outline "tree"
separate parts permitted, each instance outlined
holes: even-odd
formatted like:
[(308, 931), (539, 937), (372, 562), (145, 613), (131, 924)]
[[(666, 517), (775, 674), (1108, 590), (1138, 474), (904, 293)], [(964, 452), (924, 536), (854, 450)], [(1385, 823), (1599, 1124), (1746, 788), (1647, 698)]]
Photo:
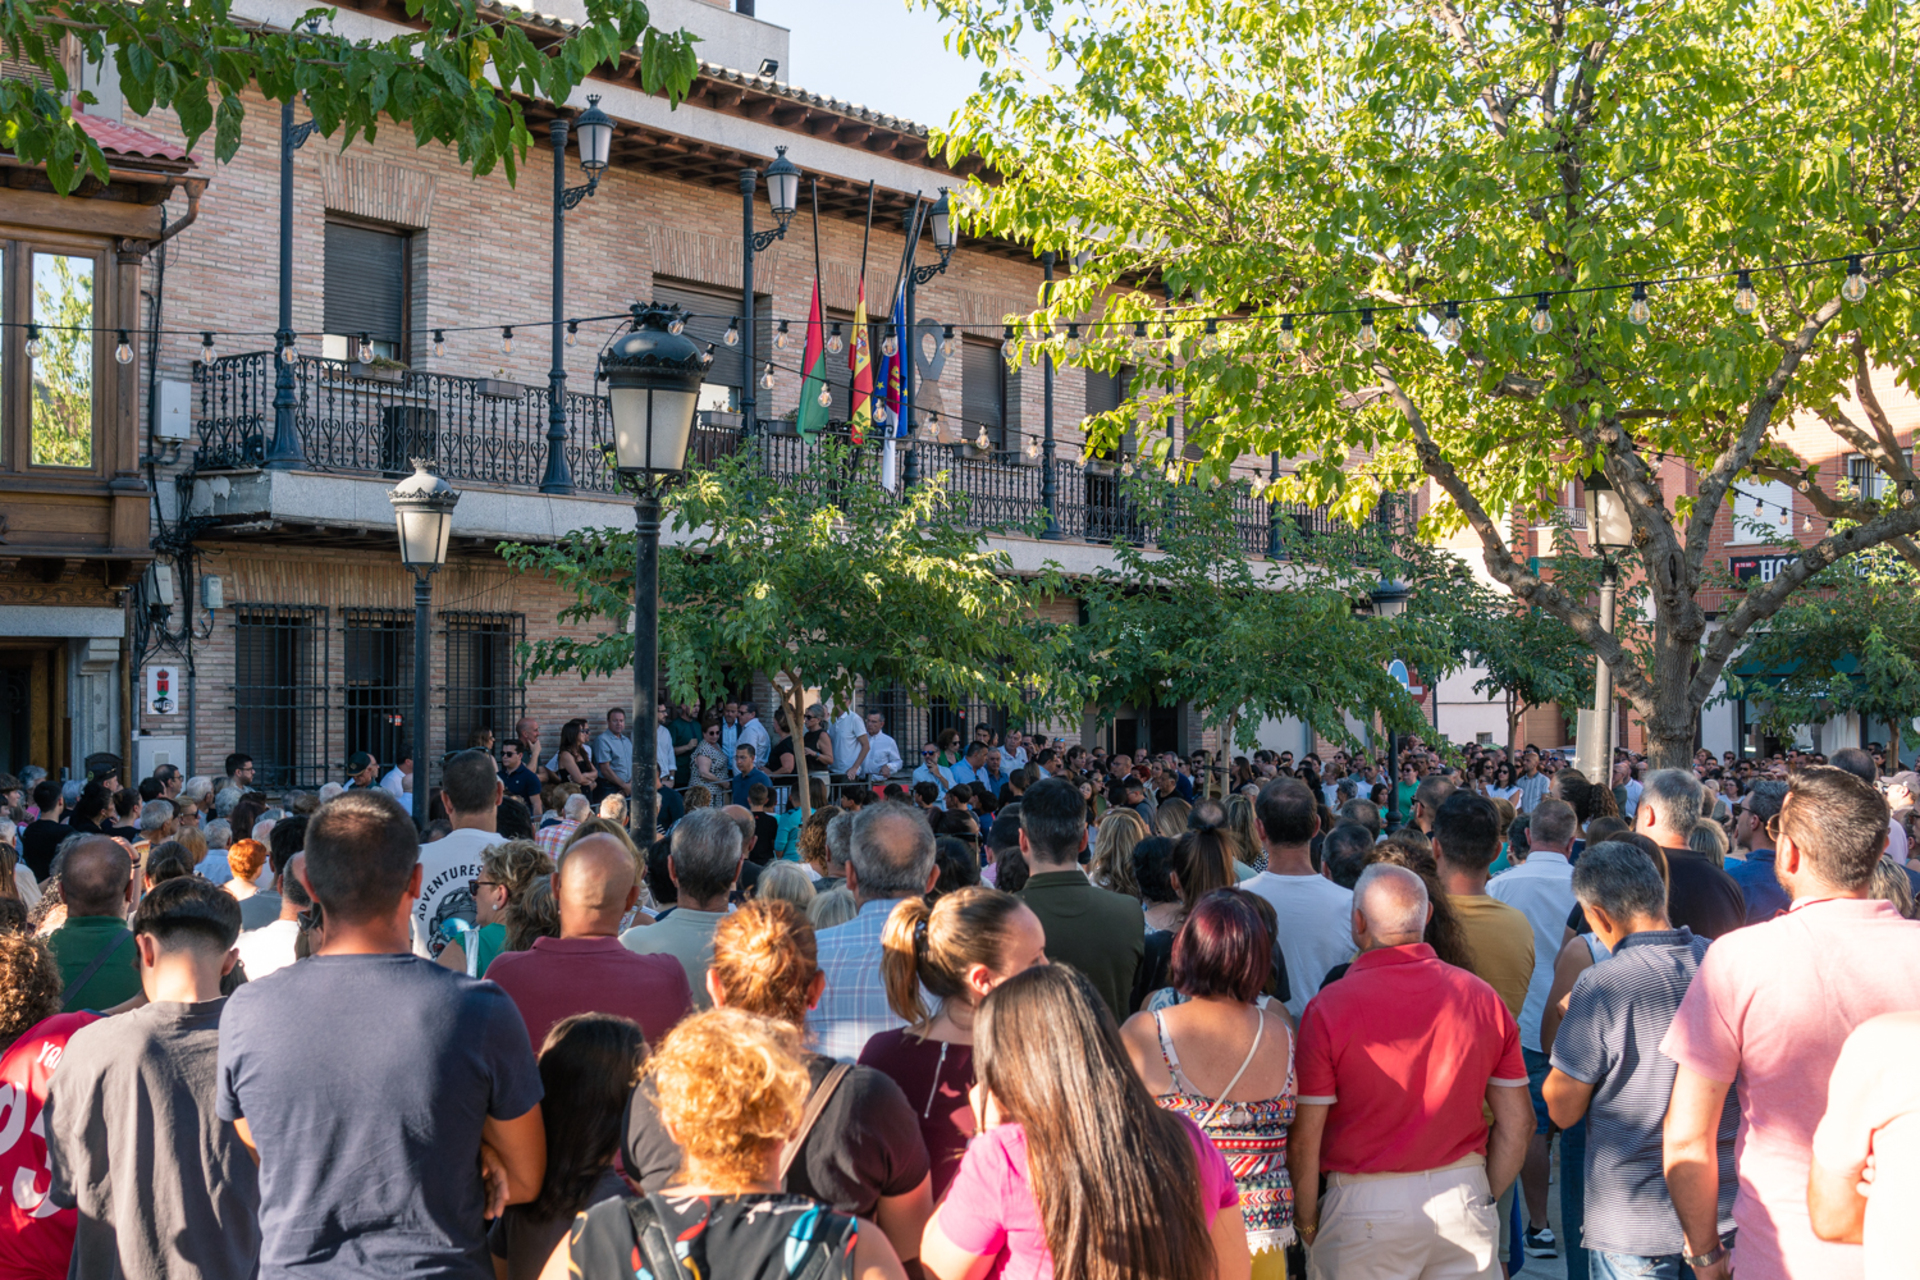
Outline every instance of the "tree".
[[(983, 64), (980, 88), (943, 139), (948, 157), (979, 156), (988, 168), (957, 205), (966, 228), (1017, 239), (1081, 264), (1025, 333), (1026, 359), (1044, 338), (1058, 358), (1109, 370), (1132, 365), (1131, 400), (1095, 421), (1095, 447), (1111, 447), (1144, 409), (1180, 415), (1214, 475), (1242, 456), (1279, 453), (1295, 463), (1279, 492), (1361, 513), (1380, 495), (1430, 481), (1439, 493), (1423, 531), (1473, 530), (1493, 580), (1572, 630), (1614, 668), (1618, 689), (1643, 717), (1656, 764), (1685, 765), (1699, 712), (1732, 654), (1818, 572), (1853, 550), (1887, 543), (1919, 562), (1920, 485), (1869, 375), (1890, 368), (1908, 390), (1920, 385), (1914, 255), (1894, 252), (1920, 240), (1920, 98), (1911, 91), (1920, 6), (1881, 0), (1821, 7), (1788, 0), (1657, 0), (1650, 4), (1365, 0), (1332, 8), (1302, 0), (929, 0), (951, 20), (950, 43)], [(1636, 654), (1506, 537), (1512, 518), (1542, 516), (1596, 468), (1625, 496), (1650, 593), (1650, 640)], [(1736, 481), (1788, 479), (1822, 516), (1850, 516), (1771, 583), (1751, 589), (1708, 630), (1709, 537)], [(1823, 421), (1890, 481), (1879, 501), (1828, 489), (1782, 427), (1796, 413)], [(1095, 336), (1072, 356), (1058, 326), (1072, 319)], [(1647, 323), (1628, 306), (1634, 282), (1651, 282)], [(1023, 65), (1019, 49), (1045, 43), (1047, 75)], [(1851, 254), (1865, 297), (1842, 296)], [(1729, 287), (1750, 268), (1753, 308)], [(1235, 316), (1209, 340), (1201, 318)]]
[(1172, 484), (1142, 474), (1125, 483), (1147, 547), (1115, 542), (1113, 568), (1102, 568), (1082, 585), (1086, 621), (1076, 634), (1075, 658), (1098, 715), (1109, 721), (1119, 706), (1188, 702), (1222, 730), (1227, 749), (1254, 746), (1257, 727), (1265, 719), (1297, 718), (1330, 738), (1351, 742), (1346, 713), (1379, 714), (1405, 733), (1425, 727), (1418, 709), (1385, 669), (1392, 656), (1418, 637), (1411, 620), (1392, 627), (1354, 612), (1376, 577), (1353, 572), (1368, 556), (1351, 552), (1253, 564), (1245, 554), (1233, 504), (1242, 487)]
[(1824, 594), (1800, 598), (1781, 610), (1741, 655), (1740, 672), (1728, 676), (1723, 700), (1748, 699), (1764, 705), (1759, 724), (1772, 733), (1789, 734), (1800, 725), (1821, 723), (1837, 715), (1856, 713), (1866, 725), (1887, 724), (1892, 758), (1900, 759), (1905, 723), (1920, 710), (1920, 573), (1884, 554), (1868, 554), (1825, 571), (1813, 582)]
[(290, 31), (263, 26), (233, 14), (231, 0), (57, 0), (22, 0), (0, 8), (0, 36), (9, 57), (24, 60), (52, 77), (51, 89), (24, 78), (0, 80), (0, 131), (5, 147), (26, 163), (43, 165), (56, 191), (69, 194), (87, 174), (104, 185), (109, 173), (100, 147), (75, 123), (69, 102), (75, 91), (63, 52), (69, 38), (89, 64), (113, 59), (127, 107), (140, 116), (164, 108), (175, 112), (190, 149), (210, 130), (222, 164), (237, 153), (245, 111), (240, 95), (254, 87), (276, 102), (304, 99), (322, 134), (346, 146), (360, 136), (372, 141), (383, 119), (411, 127), (418, 145), (434, 142), (455, 146), (462, 164), (482, 175), (503, 164), (511, 181), (531, 139), (519, 97), (561, 103), (590, 73), (638, 45), (642, 85), (679, 101), (698, 72), (692, 35), (651, 29), (643, 0), (586, 0), (587, 22), (560, 35), (541, 29), (539, 37), (467, 0), (407, 0), (406, 13), (419, 29), (389, 39), (353, 38), (331, 29), (332, 8), (309, 9)]
[[(725, 697), (739, 671), (766, 673), (778, 684), (789, 724), (797, 730), (809, 686), (845, 707), (859, 681), (900, 685), (927, 697), (985, 701), (1027, 716), (1077, 702), (1057, 675), (1061, 636), (1034, 613), (1046, 584), (1016, 580), (1003, 553), (988, 551), (936, 474), (899, 496), (878, 484), (872, 456), (825, 439), (816, 444), (801, 475), (775, 476), (752, 448), (692, 472), (668, 499), (662, 527), (681, 535), (660, 554), (661, 648), (669, 690), (688, 702)], [(575, 595), (558, 619), (572, 628), (627, 619), (633, 606), (634, 534), (600, 528), (578, 531), (549, 546), (503, 545), (502, 554), (518, 568), (542, 571)], [(633, 637), (623, 629), (540, 641), (529, 648), (529, 674), (611, 674), (632, 668)], [(798, 752), (800, 805), (811, 809), (804, 752)]]

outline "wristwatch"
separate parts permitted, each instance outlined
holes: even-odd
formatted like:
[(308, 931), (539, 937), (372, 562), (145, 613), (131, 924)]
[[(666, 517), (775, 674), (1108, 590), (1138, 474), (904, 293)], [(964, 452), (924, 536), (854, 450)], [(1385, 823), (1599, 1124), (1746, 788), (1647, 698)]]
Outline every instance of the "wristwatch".
[(1720, 1263), (1727, 1257), (1729, 1251), (1724, 1242), (1720, 1242), (1710, 1251), (1701, 1255), (1683, 1255), (1683, 1260), (1689, 1267), (1698, 1268), (1710, 1266)]

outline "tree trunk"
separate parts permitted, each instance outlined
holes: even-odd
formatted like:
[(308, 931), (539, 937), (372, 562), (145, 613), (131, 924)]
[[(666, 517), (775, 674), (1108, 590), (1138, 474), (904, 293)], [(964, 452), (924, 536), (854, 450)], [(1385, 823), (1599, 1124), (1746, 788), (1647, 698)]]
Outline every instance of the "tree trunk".
[(1694, 678), (1695, 645), (1691, 641), (1683, 643), (1657, 627), (1650, 675), (1654, 688), (1654, 700), (1650, 705), (1634, 700), (1646, 730), (1648, 764), (1655, 769), (1671, 768), (1691, 769), (1700, 705), (1690, 693)]
[(785, 672), (789, 681), (789, 689), (783, 701), (786, 705), (789, 730), (794, 740), (798, 798), (804, 821), (811, 817), (809, 773), (804, 736), (804, 690), (797, 672)]
[[(1238, 716), (1237, 711), (1228, 715), (1224, 744), (1220, 757), (1213, 762), (1216, 769), (1231, 769), (1237, 747), (1236, 736)], [(1227, 773), (1216, 773), (1209, 776), (1209, 785), (1217, 789), (1218, 797), (1224, 799), (1227, 794)]]
[[(1509, 760), (1515, 764), (1516, 770), (1520, 749), (1520, 741), (1519, 726), (1524, 715), (1525, 705), (1513, 692), (1509, 691), (1506, 696), (1506, 716), (1508, 727)], [(1397, 774), (1393, 780), (1397, 783)]]

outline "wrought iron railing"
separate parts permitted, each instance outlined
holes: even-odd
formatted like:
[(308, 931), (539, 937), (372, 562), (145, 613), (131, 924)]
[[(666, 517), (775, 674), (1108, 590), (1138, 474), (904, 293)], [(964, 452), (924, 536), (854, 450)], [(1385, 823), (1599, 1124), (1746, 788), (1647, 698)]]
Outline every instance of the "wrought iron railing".
[[(310, 356), (296, 358), (294, 423), (308, 470), (399, 478), (413, 457), (430, 457), (448, 481), (536, 490), (546, 474), (548, 390), (490, 379), (396, 369), (383, 371)], [(895, 481), (908, 470), (907, 450), (913, 451), (913, 469), (922, 479), (940, 475), (976, 528), (1038, 530), (1047, 468), (1053, 468), (1056, 524), (1062, 537), (1085, 542), (1147, 541), (1149, 522), (1112, 468), (941, 443), (899, 441)], [(199, 440), (196, 469), (235, 469), (262, 465), (273, 430), (274, 373), (272, 352), (251, 352), (196, 365)], [(566, 454), (575, 489), (591, 494), (620, 492), (607, 453), (613, 435), (606, 397), (568, 392)], [(791, 434), (788, 424), (762, 421), (756, 438), (762, 463), (781, 477), (811, 477), (816, 440)], [(689, 448), (689, 462), (706, 464), (743, 446), (737, 415), (703, 413)], [(1251, 555), (1266, 555), (1270, 545), (1270, 504), (1247, 489), (1231, 501), (1240, 544)], [(1325, 509), (1287, 503), (1282, 512), (1288, 539), (1328, 532), (1333, 524)], [(848, 464), (867, 479), (881, 478), (883, 444), (869, 439)], [(844, 424), (829, 424), (829, 432), (845, 437)]]

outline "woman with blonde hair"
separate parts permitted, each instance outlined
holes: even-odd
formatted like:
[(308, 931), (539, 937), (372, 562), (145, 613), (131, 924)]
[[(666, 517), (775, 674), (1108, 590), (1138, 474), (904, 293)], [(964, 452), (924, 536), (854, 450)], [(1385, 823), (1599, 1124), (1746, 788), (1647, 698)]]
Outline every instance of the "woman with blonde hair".
[(826, 879), (830, 860), (826, 834), (827, 828), (837, 811), (826, 807), (815, 807), (803, 823), (797, 839), (797, 852), (802, 865), (812, 872), (811, 879)]
[(783, 1189), (787, 1147), (802, 1126), (812, 1085), (798, 1030), (791, 1023), (719, 1006), (682, 1021), (657, 1048), (645, 1065), (645, 1083), (634, 1099), (649, 1097), (656, 1125), (680, 1154), (667, 1181), (644, 1196), (601, 1202), (577, 1217), (566, 1242), (549, 1257), (541, 1280), (626, 1280), (645, 1272), (664, 1280), (676, 1277), (848, 1276), (855, 1280), (904, 1280), (904, 1270), (885, 1233), (870, 1222), (823, 1208), (815, 1199)]
[(1244, 795), (1234, 794), (1226, 799), (1225, 804), (1228, 816), (1227, 829), (1234, 835), (1236, 843), (1235, 857), (1257, 874), (1267, 869), (1267, 856), (1262, 845), (1257, 828), (1253, 801)]
[[(927, 1154), (910, 1106), (892, 1081), (871, 1067), (846, 1067), (821, 1054), (806, 1053), (800, 1066), (815, 1124), (795, 1136), (791, 1157), (780, 1169), (785, 1190), (877, 1223), (902, 1259), (917, 1257), (922, 1227), (932, 1209)], [(734, 1009), (776, 1021), (799, 1037), (808, 1011), (817, 1004), (826, 982), (817, 962), (814, 931), (798, 908), (782, 901), (751, 901), (723, 919), (714, 929), (706, 989), (716, 1009)], [(665, 1190), (695, 1157), (689, 1134), (663, 1116), (665, 1095), (644, 1086), (635, 1092), (628, 1110), (624, 1151), (626, 1172), (650, 1193)]]
[(1178, 838), (1187, 828), (1191, 806), (1186, 801), (1175, 798), (1161, 803), (1155, 811), (1154, 826), (1156, 833), (1171, 838)]
[[(909, 1026), (873, 1035), (858, 1057), (861, 1063), (878, 1069), (898, 1084), (913, 1107), (932, 1163), (932, 1194), (937, 1201), (951, 1182), (976, 1128), (969, 1097), (974, 1081), (972, 1051), (974, 1015), (979, 1003), (1000, 981), (1045, 961), (1045, 931), (1036, 915), (1013, 895), (986, 887), (967, 887), (941, 897), (931, 908), (921, 898), (904, 899), (890, 914), (882, 939), (881, 973), (890, 1009)], [(929, 1010), (922, 993), (933, 995), (938, 1004)]]
[(497, 955), (510, 948), (507, 918), (514, 905), (523, 901), (533, 888), (554, 871), (554, 863), (531, 841), (519, 840), (491, 845), (482, 852), (480, 875), (468, 883), (475, 911), (475, 927), (450, 942), (436, 959), (440, 966), (481, 978)]
[(1117, 808), (1108, 812), (1099, 825), (1089, 869), (1090, 877), (1096, 885), (1135, 898), (1140, 898), (1140, 889), (1133, 872), (1132, 857), (1134, 846), (1151, 834), (1141, 816), (1131, 809)]

